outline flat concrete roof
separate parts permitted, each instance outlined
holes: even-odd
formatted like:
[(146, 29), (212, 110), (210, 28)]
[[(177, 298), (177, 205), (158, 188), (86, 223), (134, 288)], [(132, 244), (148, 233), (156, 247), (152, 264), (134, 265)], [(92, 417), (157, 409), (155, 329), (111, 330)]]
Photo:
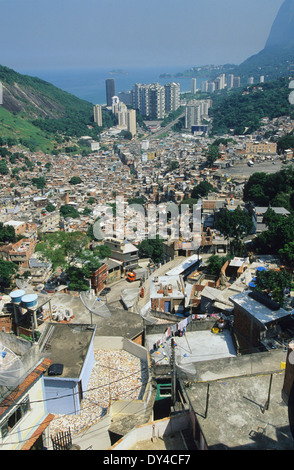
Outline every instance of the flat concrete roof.
[[(183, 365), (187, 365), (204, 361), (214, 360), (230, 357), (235, 357), (236, 353), (229, 330), (225, 329), (222, 333), (214, 334), (210, 330), (191, 332), (187, 332), (182, 337), (178, 336), (174, 337), (175, 343), (175, 352), (176, 362)], [(164, 340), (161, 347), (154, 351), (153, 346), (157, 341), (163, 337), (159, 334), (152, 334), (147, 336), (146, 341), (146, 346), (151, 354), (151, 358), (157, 363), (162, 364), (169, 363), (168, 359), (170, 354), (170, 345), (171, 339)]]
[[(56, 377), (71, 378), (79, 378), (87, 354), (96, 329), (87, 325), (51, 323), (47, 325), (48, 329), (44, 332), (44, 336), (48, 333), (47, 339), (44, 345), (42, 345), (42, 354), (46, 357), (52, 360), (52, 363), (60, 363), (64, 365), (62, 375)], [(48, 370), (45, 375), (48, 375)]]
[(240, 306), (244, 310), (245, 310), (257, 320), (264, 325), (272, 321), (276, 321), (282, 318), (290, 315), (290, 312), (282, 308), (278, 310), (274, 311), (270, 309), (264, 305), (250, 297), (248, 291), (232, 296), (231, 295), (230, 299), (234, 304)]
[[(150, 277), (149, 284), (150, 282), (150, 298), (166, 298), (168, 297), (176, 299), (184, 299), (185, 295), (182, 289), (183, 284), (181, 282), (180, 275), (176, 275), (170, 276), (165, 275), (161, 276), (156, 276), (157, 280), (156, 282), (154, 277)], [(159, 292), (161, 284), (163, 288), (170, 285), (172, 288), (171, 292), (167, 292), (165, 295), (163, 292)], [(181, 287), (181, 290), (178, 288)]]
[(197, 383), (191, 386), (187, 390), (188, 397), (203, 433), (209, 449), (250, 450), (281, 450), (294, 449), (293, 441), (288, 420), (288, 409), (282, 400), (281, 395), (285, 373), (273, 373), (270, 397), (269, 408), (263, 414), (263, 408), (267, 400), (270, 381), (270, 373), (266, 374), (228, 378), (211, 382), (209, 386), (209, 396), (207, 416), (205, 419), (205, 413), (207, 401), (208, 383)]

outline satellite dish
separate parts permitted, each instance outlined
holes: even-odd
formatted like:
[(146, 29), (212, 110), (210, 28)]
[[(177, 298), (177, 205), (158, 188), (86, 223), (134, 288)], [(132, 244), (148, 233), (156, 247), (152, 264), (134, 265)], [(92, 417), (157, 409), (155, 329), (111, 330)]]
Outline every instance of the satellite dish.
[(95, 294), (93, 290), (89, 290), (91, 291), (84, 291), (80, 292), (80, 298), (85, 307), (92, 313), (101, 317), (105, 318), (109, 318), (111, 315), (111, 313), (108, 308), (102, 300)]
[(24, 365), (17, 355), (8, 348), (0, 343), (0, 385), (5, 386), (9, 388), (14, 388), (21, 383), (23, 377), (25, 373)]
[(17, 279), (16, 278), (15, 283), (18, 288), (18, 289), (25, 290), (26, 292), (26, 293), (35, 291), (34, 290), (33, 287), (26, 281), (21, 279)]

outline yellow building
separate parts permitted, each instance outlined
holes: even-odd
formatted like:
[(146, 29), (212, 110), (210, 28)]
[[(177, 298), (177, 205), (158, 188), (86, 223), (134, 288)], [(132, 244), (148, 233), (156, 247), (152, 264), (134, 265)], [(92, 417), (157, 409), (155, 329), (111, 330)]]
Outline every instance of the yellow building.
[(268, 142), (249, 142), (251, 143), (246, 143), (246, 154), (269, 154), (269, 155), (278, 153), (277, 152), (277, 145), (276, 143)]

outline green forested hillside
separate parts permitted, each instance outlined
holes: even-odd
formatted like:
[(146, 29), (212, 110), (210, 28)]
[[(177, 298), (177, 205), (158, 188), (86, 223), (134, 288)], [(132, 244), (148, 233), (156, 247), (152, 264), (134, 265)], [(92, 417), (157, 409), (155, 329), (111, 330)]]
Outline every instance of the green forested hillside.
[[(0, 137), (14, 137), (20, 142), (24, 140), (31, 143), (33, 149), (39, 148), (44, 151), (49, 151), (53, 148), (57, 133), (61, 136), (80, 137), (87, 134), (96, 139), (102, 129), (93, 123), (93, 105), (88, 102), (66, 92), (45, 81), (38, 78), (20, 74), (4, 66), (0, 66), (0, 80), (3, 86), (3, 103), (0, 107)], [(112, 115), (103, 109), (103, 128), (111, 126), (114, 121)], [(87, 127), (89, 124), (93, 129)]]
[(290, 106), (289, 101), (289, 78), (281, 78), (276, 80), (262, 84), (249, 86), (238, 92), (234, 91), (221, 95), (213, 97), (214, 104), (211, 113), (213, 120), (212, 134), (219, 135), (229, 133), (232, 128), (232, 133), (237, 134), (242, 134), (246, 132), (251, 133), (260, 127), (262, 118), (267, 117), (271, 119), (277, 117), (287, 115), (291, 112), (293, 116), (293, 111)]

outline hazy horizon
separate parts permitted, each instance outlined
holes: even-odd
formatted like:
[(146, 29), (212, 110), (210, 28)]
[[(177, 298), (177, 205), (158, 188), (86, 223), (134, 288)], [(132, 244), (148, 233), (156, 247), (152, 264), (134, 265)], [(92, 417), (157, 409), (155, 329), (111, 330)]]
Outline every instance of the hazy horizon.
[(52, 0), (48, 1), (42, 0), (2, 0), (0, 40), (2, 45), (0, 64), (17, 70), (48, 69), (114, 68), (141, 67), (183, 67), (230, 63), (238, 65), (252, 55), (258, 53), (264, 47), (274, 20), (284, 0), (201, 0), (183, 0), (179, 2), (175, 0), (126, 0), (122, 3), (117, 0)]

